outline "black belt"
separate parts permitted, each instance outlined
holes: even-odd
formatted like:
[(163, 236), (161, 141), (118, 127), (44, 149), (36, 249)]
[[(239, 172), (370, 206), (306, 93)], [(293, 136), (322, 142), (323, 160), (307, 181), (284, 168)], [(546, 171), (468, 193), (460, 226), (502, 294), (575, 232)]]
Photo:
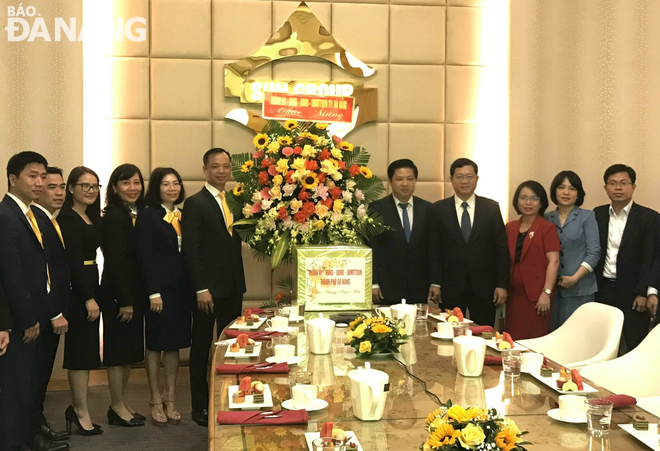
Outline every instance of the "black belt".
[(617, 280), (615, 279), (608, 278), (604, 278), (604, 282), (613, 287), (616, 287), (617, 285)]

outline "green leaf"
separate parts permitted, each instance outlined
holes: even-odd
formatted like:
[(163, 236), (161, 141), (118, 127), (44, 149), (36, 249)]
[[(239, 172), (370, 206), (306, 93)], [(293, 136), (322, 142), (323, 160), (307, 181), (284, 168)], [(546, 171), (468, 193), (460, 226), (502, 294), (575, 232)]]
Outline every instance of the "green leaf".
[(276, 121), (272, 120), (266, 124), (262, 130), (262, 132), (268, 135), (269, 137), (273, 135), (283, 136), (288, 134), (288, 132), (283, 125)]
[(276, 284), (276, 287), (281, 290), (279, 291), (287, 292), (292, 291), (294, 286), (294, 281), (292, 276), (291, 275), (287, 275), (279, 280)]
[(280, 237), (278, 242), (276, 243), (271, 256), (271, 269), (275, 270), (282, 260), (289, 249), (289, 245), (291, 240), (291, 233), (290, 229), (286, 229)]
[(353, 164), (357, 164), (359, 166), (367, 165), (370, 160), (370, 154), (360, 147), (354, 147), (353, 152), (343, 152), (343, 159), (347, 168)]
[(247, 161), (252, 159), (252, 154), (248, 153), (242, 153), (240, 154), (236, 154), (232, 155), (231, 159), (232, 169), (232, 174), (236, 180), (242, 177), (241, 166)]
[(381, 195), (385, 190), (385, 188), (379, 177), (373, 176), (369, 179), (358, 176), (356, 179), (356, 189), (360, 189), (364, 194), (366, 203), (370, 203), (375, 201), (379, 199)]

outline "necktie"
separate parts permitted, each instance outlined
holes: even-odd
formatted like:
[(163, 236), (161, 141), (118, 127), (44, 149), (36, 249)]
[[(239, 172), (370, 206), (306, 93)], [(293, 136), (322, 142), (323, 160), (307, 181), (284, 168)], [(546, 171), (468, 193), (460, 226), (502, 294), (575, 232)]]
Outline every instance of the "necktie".
[(52, 218), (51, 221), (62, 243), (63, 247), (65, 247), (64, 241), (60, 226), (55, 218)]
[(226, 200), (225, 192), (219, 192), (218, 196), (220, 197), (222, 207), (224, 215), (226, 226), (229, 233), (233, 236), (232, 228), (231, 228), (233, 221), (232, 215)]
[(172, 212), (170, 211), (165, 215), (164, 220), (172, 225), (174, 229), (178, 236), (181, 236), (181, 226), (180, 228), (181, 213), (180, 211)]
[(136, 221), (137, 217), (137, 213), (133, 211), (130, 211), (130, 214), (132, 221), (133, 226), (135, 226)]
[(463, 212), (461, 220), (461, 230), (464, 238), (467, 244), (469, 239), (471, 231), (471, 226), (470, 217), (467, 209), (469, 207), (468, 203), (464, 201), (461, 205)]
[[(40, 230), (37, 223), (36, 218), (32, 210), (28, 209), (26, 215), (28, 218), (32, 228), (43, 250), (44, 247)], [(47, 276), (48, 286), (50, 286), (50, 277), (48, 263), (46, 267), (47, 271)]]
[(402, 211), (402, 215), (404, 234), (408, 242), (410, 241), (411, 231), (410, 223), (408, 215), (407, 206), (408, 208), (408, 203), (400, 203), (398, 204)]

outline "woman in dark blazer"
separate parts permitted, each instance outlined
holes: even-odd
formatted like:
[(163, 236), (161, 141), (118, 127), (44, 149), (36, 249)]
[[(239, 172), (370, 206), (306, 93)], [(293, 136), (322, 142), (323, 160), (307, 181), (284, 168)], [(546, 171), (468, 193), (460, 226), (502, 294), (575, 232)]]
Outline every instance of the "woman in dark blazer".
[[(176, 206), (186, 197), (181, 177), (174, 168), (157, 168), (151, 173), (149, 186), (145, 198), (148, 208), (140, 212), (135, 227), (137, 253), (141, 272), (149, 299), (149, 307), (145, 314), (146, 355), (147, 371), (151, 394), (151, 413), (154, 424), (163, 425), (169, 422), (176, 424), (180, 422), (181, 415), (175, 409), (175, 387), (179, 361), (179, 349), (190, 347), (191, 341), (191, 308), (195, 300), (186, 275), (185, 264), (181, 251), (181, 232), (180, 223), (181, 213)], [(159, 371), (161, 364), (161, 352), (165, 375), (165, 392), (161, 395), (159, 384)]]
[(99, 274), (96, 262), (97, 251), (101, 244), (100, 187), (98, 175), (92, 170), (80, 165), (70, 172), (67, 182), (65, 201), (57, 217), (64, 241), (71, 275), (71, 296), (67, 316), (69, 327), (65, 337), (64, 360), (63, 367), (68, 370), (68, 378), (73, 402), (66, 410), (65, 415), (68, 431), (71, 431), (71, 424), (75, 424), (81, 435), (97, 435), (103, 432), (99, 426), (92, 424), (87, 405), (87, 394), (90, 370), (101, 367), (100, 353), (99, 324), (100, 309), (97, 302), (99, 287)]
[(102, 246), (104, 257), (104, 266), (101, 285), (101, 307), (104, 323), (104, 365), (108, 367), (108, 380), (111, 398), (111, 404), (107, 414), (109, 423), (128, 427), (144, 425), (145, 417), (138, 414), (128, 406), (123, 396), (130, 372), (130, 365), (144, 360), (143, 325), (143, 307), (146, 296), (140, 276), (135, 249), (134, 225), (139, 211), (144, 208), (143, 178), (138, 168), (131, 164), (123, 164), (116, 168), (111, 174), (106, 194), (106, 204), (102, 225)]
[(560, 244), (555, 226), (541, 217), (549, 205), (546, 190), (536, 181), (526, 181), (519, 185), (513, 197), (513, 207), (521, 217), (517, 220), (509, 222), (506, 227), (510, 258), (511, 280), (509, 296), (507, 302), (505, 329), (515, 340), (540, 337), (550, 332), (550, 309), (559, 263)]

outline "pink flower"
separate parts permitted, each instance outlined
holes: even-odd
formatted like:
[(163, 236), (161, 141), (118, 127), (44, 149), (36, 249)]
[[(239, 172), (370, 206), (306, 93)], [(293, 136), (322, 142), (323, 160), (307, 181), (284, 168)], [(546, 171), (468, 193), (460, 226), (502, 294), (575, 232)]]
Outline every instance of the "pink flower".
[(269, 174), (274, 177), (275, 176), (278, 174), (277, 170), (277, 166), (275, 165), (271, 165), (270, 167), (269, 165), (268, 172)]
[(252, 213), (254, 214), (259, 213), (262, 209), (261, 204), (262, 203), (258, 202), (252, 205)]
[(342, 138), (338, 136), (336, 136), (336, 135), (332, 137), (333, 142), (337, 143), (337, 144), (342, 142)]
[(367, 206), (363, 204), (362, 204), (358, 207), (357, 212), (358, 219), (359, 218), (361, 218), (367, 214)]
[(291, 184), (285, 184), (283, 188), (284, 194), (286, 196), (292, 196), (293, 193), (296, 187), (295, 185)]
[(350, 191), (346, 190), (342, 192), (342, 196), (345, 202), (351, 202), (353, 197), (353, 195)]
[(315, 189), (315, 193), (313, 197), (316, 198), (322, 198), (323, 200), (327, 199), (328, 193), (328, 187), (324, 185), (318, 185)]
[(362, 201), (365, 199), (364, 194), (361, 190), (357, 189), (355, 192), (355, 196), (356, 200), (361, 201)]
[(288, 157), (292, 155), (294, 153), (294, 149), (290, 147), (286, 147), (282, 149), (282, 153), (283, 155)]
[(261, 198), (264, 199), (268, 200), (272, 197), (271, 196), (269, 192), (269, 188), (267, 187), (265, 188), (263, 188), (260, 192)]
[(262, 151), (255, 151), (253, 154), (253, 158), (255, 159), (262, 158), (264, 156), (264, 152)]

